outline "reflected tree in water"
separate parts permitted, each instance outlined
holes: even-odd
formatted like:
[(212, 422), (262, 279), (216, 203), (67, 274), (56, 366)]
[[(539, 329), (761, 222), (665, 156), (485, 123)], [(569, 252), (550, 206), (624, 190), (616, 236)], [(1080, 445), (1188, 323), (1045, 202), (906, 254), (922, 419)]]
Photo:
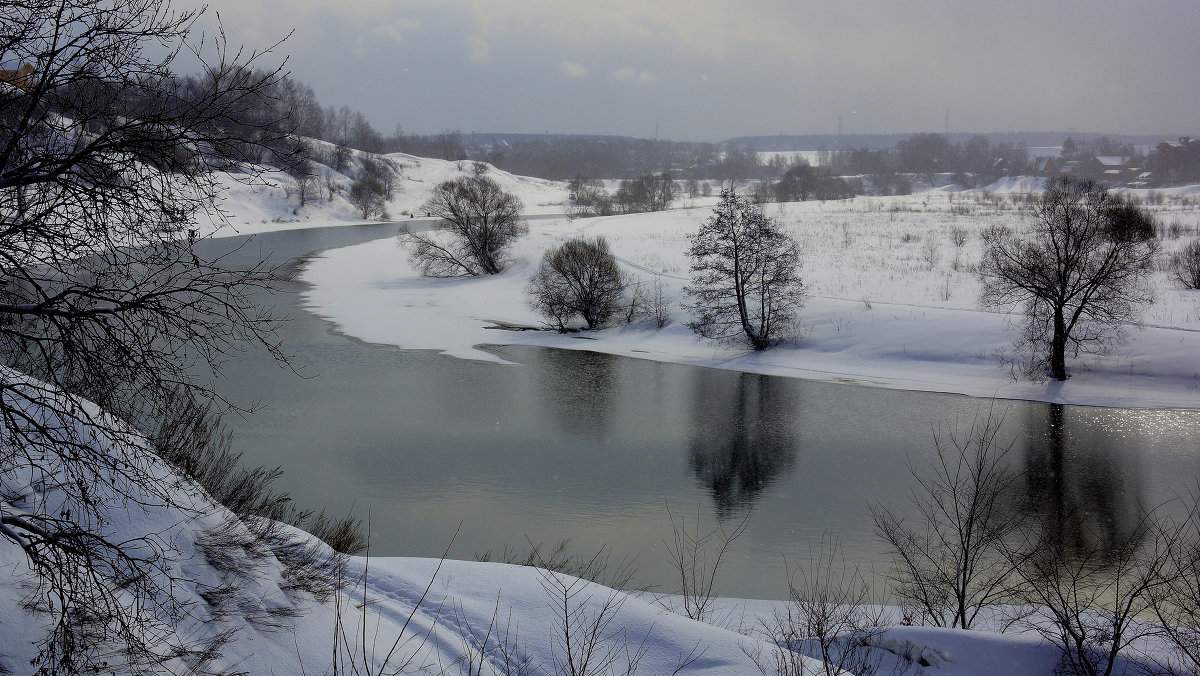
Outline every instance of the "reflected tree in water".
[(1134, 456), (1120, 448), (1120, 441), (1098, 425), (1092, 426), (1083, 418), (1090, 413), (1086, 410), (1068, 410), (1061, 404), (1049, 404), (1042, 408), (1031, 408), (1026, 430), (1026, 477), (1030, 505), (1049, 536), (1049, 541), (1061, 543), (1065, 550), (1081, 553), (1101, 548), (1112, 548), (1126, 542), (1145, 518), (1147, 506), (1141, 502), (1141, 473)]
[(537, 369), (541, 400), (550, 414), (546, 418), (554, 421), (561, 430), (605, 438), (608, 434), (614, 419), (615, 394), (620, 389), (617, 374), (618, 358), (608, 354), (582, 351), (546, 349), (537, 351), (537, 355), (541, 368)]
[(732, 373), (706, 370), (698, 372), (693, 397), (694, 415), (689, 443), (689, 465), (698, 483), (710, 492), (718, 518), (724, 519), (750, 507), (762, 491), (781, 474), (789, 471), (794, 463), (796, 436), (792, 428), (794, 407), (792, 391), (782, 379), (747, 373)]

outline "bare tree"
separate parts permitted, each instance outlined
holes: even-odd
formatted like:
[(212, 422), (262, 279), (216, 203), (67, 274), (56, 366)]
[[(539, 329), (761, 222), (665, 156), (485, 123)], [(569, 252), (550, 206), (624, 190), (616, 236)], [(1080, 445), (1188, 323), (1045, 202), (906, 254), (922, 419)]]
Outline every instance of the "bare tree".
[(362, 158), (358, 176), (351, 184), (348, 194), (348, 199), (359, 211), (362, 218), (377, 218), (383, 220), (388, 219), (387, 202), (393, 197), (395, 186), (395, 172), (391, 165), (381, 159), (366, 156)]
[(316, 167), (314, 162), (308, 158), (309, 150), (304, 144), (295, 144), (297, 156), (287, 172), (296, 181), (286, 189), (288, 197), (296, 200), (299, 207), (304, 208), (309, 201), (316, 197), (320, 187), (320, 183), (316, 173)]
[(691, 297), (692, 329), (702, 336), (717, 339), (730, 339), (745, 335), (755, 350), (763, 350), (785, 335), (795, 325), (795, 315), (803, 301), (803, 286), (799, 276), (800, 252), (798, 243), (763, 214), (759, 206), (728, 188), (722, 191), (720, 201), (709, 218), (692, 238), (688, 254), (691, 259), (691, 281), (685, 290)]
[(1179, 522), (1163, 518), (1157, 522), (1156, 540), (1168, 544), (1166, 552), (1170, 560), (1163, 574), (1164, 582), (1151, 596), (1155, 616), (1161, 624), (1162, 631), (1175, 653), (1173, 663), (1163, 665), (1165, 673), (1175, 676), (1193, 676), (1200, 672), (1200, 492), (1194, 492), (1190, 497), (1190, 504), (1184, 517)]
[(1176, 277), (1186, 289), (1200, 289), (1200, 240), (1194, 240), (1172, 257), (1171, 266)]
[(385, 185), (379, 177), (365, 173), (352, 182), (348, 196), (349, 200), (359, 212), (360, 216), (365, 219), (386, 216)]
[(538, 269), (527, 290), (531, 307), (545, 317), (558, 331), (566, 331), (568, 322), (577, 315), (582, 317), (588, 328), (596, 328), (607, 323), (623, 304), (629, 284), (628, 276), (623, 272), (610, 250), (606, 239), (599, 237), (595, 239), (575, 238), (545, 252)]
[(568, 218), (575, 218), (614, 215), (616, 208), (613, 198), (603, 187), (600, 181), (579, 176), (569, 181), (569, 203), (567, 207)]
[[(872, 647), (884, 630), (883, 607), (875, 602), (871, 581), (856, 568), (846, 564), (837, 537), (824, 536), (819, 551), (810, 554), (808, 566), (789, 568), (789, 600), (768, 620), (763, 620), (761, 630), (768, 641), (777, 647), (766, 656), (744, 649), (762, 673), (774, 676), (799, 676), (808, 673), (830, 676), (851, 673), (861, 676), (872, 676), (881, 670), (886, 652)], [(820, 669), (813, 668), (804, 655), (820, 661)]]
[(672, 541), (663, 541), (673, 569), (680, 576), (678, 592), (684, 615), (694, 620), (709, 621), (717, 598), (716, 578), (724, 558), (732, 549), (734, 542), (745, 532), (752, 512), (748, 511), (741, 520), (728, 528), (722, 523), (702, 533), (700, 529), (699, 505), (692, 530), (688, 530), (685, 519), (681, 517), (677, 522), (668, 505), (667, 511), (672, 525), (673, 534)]
[(495, 275), (504, 268), (506, 251), (514, 241), (528, 232), (528, 227), (522, 218), (523, 205), (520, 199), (504, 190), (491, 178), (471, 176), (444, 182), (436, 187), (422, 209), (441, 220), (433, 234), (407, 233), (401, 236), (422, 275), (435, 277)]
[(1136, 207), (1115, 198), (1095, 182), (1064, 177), (1051, 180), (1035, 209), (1035, 218), (1027, 235), (1018, 234), (1007, 228), (993, 228), (985, 232), (985, 251), (978, 270), (983, 289), (980, 300), (982, 306), (1000, 309), (1023, 308), (1027, 321), (1022, 345), (1030, 351), (1030, 374), (1046, 369), (1054, 380), (1067, 379), (1066, 358), (1069, 347), (1079, 351), (1102, 351), (1122, 337), (1126, 326), (1140, 319), (1141, 307), (1152, 300), (1152, 291), (1147, 282), (1157, 250), (1152, 219)]
[(917, 511), (916, 524), (909, 525), (890, 508), (879, 504), (871, 507), (876, 529), (889, 548), (893, 561), (889, 576), (898, 597), (921, 612), (924, 618), (935, 626), (971, 628), (981, 610), (1008, 597), (1011, 590), (1016, 562), (1006, 546), (1023, 523), (1022, 511), (1014, 506), (1011, 494), (1018, 476), (1008, 464), (1011, 447), (998, 443), (999, 421), (990, 411), (983, 420), (973, 420), (968, 430), (935, 434), (936, 459), (932, 468), (909, 467), (916, 484), (909, 501)]
[[(186, 611), (174, 601), (173, 544), (153, 534), (130, 538), (105, 517), (167, 506), (187, 508), (175, 480), (148, 456), (149, 440), (123, 424), (163, 405), (180, 385), (202, 398), (212, 393), (195, 372), (215, 373), (228, 349), (246, 340), (264, 344), (281, 357), (271, 335), (276, 319), (251, 303), (249, 292), (270, 285), (270, 271), (263, 264), (235, 271), (192, 248), (200, 226), (219, 217), (217, 169), (237, 169), (234, 179), (253, 180), (263, 158), (279, 159), (286, 150), (287, 127), (269, 113), (278, 71), (255, 70), (260, 53), (230, 52), (220, 40), (199, 46), (187, 39), (199, 13), (174, 11), (165, 0), (8, 1), (0, 10), (0, 54), (35, 66), (26, 87), (0, 86), (0, 465), (0, 540), (19, 549), (35, 581), (27, 601), (48, 628), (36, 665), (43, 673), (83, 673), (118, 655), (130, 672), (146, 670), (195, 649), (162, 628)], [(187, 51), (201, 58), (201, 75), (183, 78), (171, 71), (178, 55)], [(16, 500), (32, 490), (47, 499)]]
[(656, 212), (666, 210), (679, 195), (679, 187), (668, 172), (657, 175), (647, 175), (634, 179), (622, 181), (614, 197), (614, 201), (618, 209), (624, 213)]
[(1052, 524), (1033, 535), (1017, 567), (1023, 582), (1020, 588), (1023, 602), (1041, 608), (1045, 617), (1035, 613), (1025, 621), (1028, 627), (1059, 647), (1062, 651), (1059, 672), (1084, 676), (1108, 676), (1118, 672), (1118, 657), (1140, 638), (1159, 633), (1161, 629), (1138, 619), (1150, 613), (1161, 590), (1169, 584), (1172, 576), (1170, 548), (1155, 512), (1140, 514), (1129, 533), (1112, 539), (1090, 537), (1093, 542), (1077, 547), (1064, 546), (1059, 524)]
[(348, 147), (344, 145), (338, 144), (332, 149), (328, 163), (331, 166), (339, 173), (344, 173), (348, 166), (350, 159), (354, 152)]
[(968, 239), (968, 233), (965, 228), (958, 226), (953, 226), (950, 231), (950, 238), (955, 250), (954, 259), (952, 267), (956, 272), (962, 268), (961, 259), (962, 251)]
[(671, 322), (670, 300), (666, 291), (666, 286), (661, 277), (656, 277), (653, 283), (648, 296), (650, 313), (657, 327), (661, 329)]
[(937, 240), (930, 234), (925, 240), (922, 246), (921, 253), (921, 258), (925, 263), (928, 270), (932, 271), (935, 267), (940, 258), (939, 253), (939, 246)]

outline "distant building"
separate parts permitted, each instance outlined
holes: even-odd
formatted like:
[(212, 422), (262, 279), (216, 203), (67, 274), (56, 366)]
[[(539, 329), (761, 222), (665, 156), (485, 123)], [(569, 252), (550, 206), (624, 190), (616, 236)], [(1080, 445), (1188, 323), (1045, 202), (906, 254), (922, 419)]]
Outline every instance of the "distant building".
[(1152, 160), (1152, 168), (1155, 172), (1156, 177), (1164, 183), (1174, 183), (1191, 182), (1200, 180), (1200, 140), (1196, 140), (1189, 137), (1181, 137), (1177, 143), (1164, 142), (1157, 145)]
[(1051, 177), (1058, 174), (1060, 169), (1061, 161), (1058, 157), (1046, 156), (1037, 156), (1031, 161), (1032, 171), (1036, 176)]
[(19, 68), (15, 69), (0, 69), (0, 82), (4, 82), (23, 90), (29, 90), (33, 85), (33, 78), (31, 77), (35, 70), (32, 64), (26, 63)]

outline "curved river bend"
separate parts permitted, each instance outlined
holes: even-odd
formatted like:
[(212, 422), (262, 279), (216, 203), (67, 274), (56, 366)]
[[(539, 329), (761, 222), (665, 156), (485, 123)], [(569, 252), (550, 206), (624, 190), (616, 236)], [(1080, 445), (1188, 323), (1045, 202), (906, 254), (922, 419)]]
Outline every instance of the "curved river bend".
[[(287, 282), (263, 302), (291, 315), (282, 336), (302, 379), (255, 350), (233, 356), (217, 389), (238, 403), (263, 405), (249, 417), (229, 416), (235, 446), (251, 463), (283, 466), (282, 485), (305, 507), (372, 517), (372, 555), (438, 556), (462, 522), (451, 556), (466, 559), (479, 553), (570, 539), (569, 550), (586, 555), (608, 546), (614, 559), (636, 556), (634, 584), (675, 591), (664, 543), (672, 533), (666, 506), (690, 524), (732, 523), (750, 511), (749, 527), (725, 561), (718, 582), (721, 595), (766, 598), (786, 596), (786, 562), (806, 563), (831, 533), (840, 539), (847, 561), (882, 574), (888, 562), (874, 534), (868, 507), (875, 500), (907, 513), (906, 497), (914, 482), (907, 467), (928, 467), (934, 429), (957, 422), (964, 427), (977, 415), (1004, 414), (1000, 437), (1014, 444), (1013, 461), (1028, 472), (1020, 487), (1049, 519), (1078, 508), (1101, 538), (1126, 529), (1139, 510), (1195, 488), (1200, 472), (1200, 411), (1108, 409), (980, 400), (962, 396), (888, 390), (689, 367), (579, 351), (502, 347), (490, 348), (516, 365), (497, 365), (363, 343), (338, 334), (330, 324), (302, 310), (298, 282)], [(275, 262), (395, 234), (401, 225), (385, 224), (290, 231), (204, 242), (213, 252), (244, 244), (231, 261), (270, 255)]]

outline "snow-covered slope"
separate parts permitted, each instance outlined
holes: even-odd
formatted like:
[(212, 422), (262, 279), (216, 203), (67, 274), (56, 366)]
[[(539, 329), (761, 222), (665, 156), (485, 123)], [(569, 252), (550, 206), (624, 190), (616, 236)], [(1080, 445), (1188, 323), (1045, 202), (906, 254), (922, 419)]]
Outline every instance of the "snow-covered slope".
[[(307, 200), (302, 208), (294, 192), (296, 179), (281, 171), (269, 171), (258, 181), (247, 183), (225, 173), (218, 176), (224, 190), (221, 205), (224, 216), (204, 219), (202, 236), (211, 234), (217, 237), (365, 222), (361, 214), (347, 199), (352, 180), (360, 172), (365, 159), (384, 162), (395, 170), (397, 177), (393, 197), (385, 204), (389, 219), (406, 219), (412, 214), (421, 215), (420, 209), (435, 186), (444, 181), (475, 175), (478, 168), (507, 191), (523, 200), (526, 214), (561, 213), (568, 193), (565, 183), (514, 175), (483, 163), (422, 158), (402, 153), (376, 155), (354, 151), (343, 173), (316, 162), (313, 172), (317, 177), (316, 197)], [(318, 156), (330, 149), (330, 143), (308, 139), (308, 143), (316, 149)], [(333, 184), (336, 194), (330, 196), (326, 187)]]

